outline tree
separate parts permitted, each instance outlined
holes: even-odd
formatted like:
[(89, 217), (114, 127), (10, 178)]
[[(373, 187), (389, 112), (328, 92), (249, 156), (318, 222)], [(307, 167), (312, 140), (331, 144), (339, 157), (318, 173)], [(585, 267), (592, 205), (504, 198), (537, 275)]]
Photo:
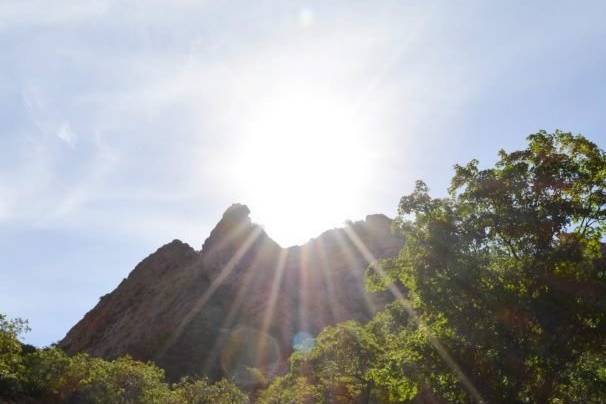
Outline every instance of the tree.
[(25, 390), (30, 396), (39, 398), (47, 402), (112, 403), (164, 403), (169, 401), (172, 396), (169, 386), (164, 382), (164, 372), (151, 363), (146, 364), (127, 357), (121, 357), (113, 361), (108, 361), (85, 354), (78, 354), (71, 357), (67, 355), (58, 348), (46, 348), (29, 355), (25, 359), (26, 368), (24, 382)]
[(21, 319), (9, 319), (4, 315), (0, 313), (0, 399), (3, 395), (10, 396), (15, 394), (19, 391), (22, 373), (24, 368), (22, 361), (22, 344), (19, 342), (18, 337), (29, 330), (27, 322)]
[(209, 383), (207, 379), (197, 379), (185, 378), (174, 387), (175, 395), (175, 403), (202, 404), (243, 404), (249, 402), (248, 397), (235, 385), (229, 381), (224, 379), (213, 384)]
[(431, 334), (437, 326), (447, 328), (452, 335), (445, 345), (468, 379), (488, 402), (532, 402), (567, 401), (573, 389), (588, 398), (604, 395), (604, 357), (606, 325), (606, 269), (602, 239), (606, 230), (606, 157), (603, 151), (584, 137), (556, 131), (553, 135), (543, 131), (529, 136), (526, 150), (499, 153), (499, 160), (493, 168), (481, 170), (475, 160), (464, 166), (456, 166), (448, 198), (430, 198), (426, 184), (419, 181), (413, 194), (401, 198), (397, 226), (405, 238), (405, 245), (398, 257), (383, 264), (384, 271), (371, 271), (369, 278), (371, 286), (382, 287), (392, 282), (401, 282), (408, 290), (411, 303)]
[(459, 386), (456, 373), (445, 364), (430, 340), (437, 337), (444, 342), (452, 341), (448, 328), (438, 322), (434, 323), (430, 335), (424, 327), (419, 327), (419, 320), (411, 318), (406, 301), (396, 300), (375, 316), (365, 327), (368, 333), (373, 336), (376, 344), (381, 348), (368, 373), (373, 383), (374, 402), (387, 403), (427, 402), (436, 403), (439, 396), (449, 402), (461, 401), (464, 397)]
[(22, 345), (17, 337), (27, 330), (27, 323), (21, 319), (7, 320), (5, 316), (0, 314), (0, 402), (65, 403), (82, 403), (165, 404), (199, 404), (204, 403), (233, 404), (248, 403), (248, 397), (232, 383), (226, 380), (211, 384), (205, 379), (186, 379), (173, 386), (166, 383), (163, 370), (151, 363), (143, 363), (126, 356), (109, 361), (82, 353), (69, 356), (57, 347), (35, 349)]
[(372, 335), (368, 334), (364, 327), (357, 322), (349, 321), (332, 327), (328, 327), (319, 334), (313, 346), (308, 352), (302, 351), (294, 353), (290, 359), (290, 369), (287, 375), (274, 381), (270, 387), (261, 397), (260, 401), (267, 403), (289, 402), (296, 403), (309, 403), (313, 402), (334, 403), (368, 402), (369, 398), (372, 393), (372, 381), (369, 376), (369, 370), (379, 349), (374, 342)]

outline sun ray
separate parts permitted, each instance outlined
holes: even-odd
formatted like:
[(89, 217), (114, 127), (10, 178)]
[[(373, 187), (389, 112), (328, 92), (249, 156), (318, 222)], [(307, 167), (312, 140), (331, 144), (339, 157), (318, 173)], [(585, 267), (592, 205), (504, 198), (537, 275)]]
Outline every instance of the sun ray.
[[(474, 399), (479, 403), (486, 403), (477, 389), (452, 357), (446, 348), (429, 330), (429, 329), (420, 318), (412, 306), (410, 302), (394, 284), (390, 284), (389, 289), (393, 296), (402, 301), (409, 316), (417, 325), (427, 332), (428, 339), (434, 348), (445, 362), (455, 373), (458, 376), (459, 380), (465, 387)], [(359, 251), (381, 276), (386, 276), (377, 259), (366, 246), (350, 225), (345, 228), (345, 233)]]
[(185, 327), (191, 320), (204, 306), (223, 282), (231, 273), (240, 260), (256, 240), (262, 232), (262, 228), (255, 227), (223, 268), (219, 274), (200, 298), (196, 300), (189, 312), (184, 316), (162, 347), (158, 352), (157, 357), (162, 356), (174, 343), (181, 335)]
[[(273, 276), (269, 299), (266, 307), (264, 313), (261, 326), (261, 331), (263, 335), (268, 333), (270, 324), (273, 317), (275, 308), (281, 283), (286, 262), (288, 255), (288, 249), (282, 249), (279, 254)], [(260, 340), (259, 342), (257, 362), (262, 355), (262, 345)]]
[[(246, 296), (245, 294), (252, 282), (254, 278), (258, 273), (251, 269), (255, 267), (259, 261), (264, 255), (266, 249), (270, 248), (270, 244), (264, 244), (256, 254), (251, 264), (245, 273), (242, 282), (238, 284), (238, 288), (235, 299), (229, 307), (227, 315), (221, 324), (220, 329), (225, 329), (231, 327), (238, 310), (242, 304)], [(218, 340), (214, 343), (210, 356), (207, 359), (203, 367), (205, 374), (212, 364), (212, 361), (217, 359), (217, 355), (220, 355), (219, 348), (222, 341)]]
[(320, 267), (323, 277), (324, 283), (328, 292), (328, 296), (331, 301), (329, 305), (329, 309), (332, 316), (332, 321), (338, 321), (339, 318), (338, 313), (335, 307), (336, 303), (336, 296), (334, 284), (331, 272), (330, 264), (329, 264), (323, 240), (320, 237), (314, 244), (314, 249), (315, 249), (320, 261)]
[(308, 314), (305, 309), (307, 306), (309, 282), (308, 271), (310, 270), (309, 261), (309, 246), (303, 246), (300, 250), (299, 260), (300, 264), (299, 278), (300, 284), (299, 290), (300, 294), (300, 303), (297, 309), (298, 313), (298, 319), (299, 327), (298, 331), (309, 331), (308, 326), (309, 328)]
[[(347, 269), (351, 272), (354, 277), (359, 277), (360, 275), (354, 272), (354, 268), (359, 265), (351, 249), (350, 244), (344, 238), (342, 232), (336, 231), (336, 238), (342, 251), (345, 253), (348, 264)], [(363, 284), (360, 283), (357, 285), (364, 299), (364, 303), (365, 303), (370, 313), (374, 313), (377, 309), (370, 299), (364, 288)], [(368, 265), (371, 262), (365, 257), (364, 257)]]

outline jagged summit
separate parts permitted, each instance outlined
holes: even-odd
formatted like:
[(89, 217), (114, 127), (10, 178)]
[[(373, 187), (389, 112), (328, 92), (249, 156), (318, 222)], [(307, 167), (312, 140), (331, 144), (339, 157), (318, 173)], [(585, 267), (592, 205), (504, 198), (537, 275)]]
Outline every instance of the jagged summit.
[(253, 226), (249, 216), (250, 212), (249, 208), (245, 205), (236, 203), (231, 205), (223, 214), (222, 218), (211, 232), (209, 237), (205, 242), (202, 248), (203, 251), (209, 248), (212, 243), (227, 236), (231, 236), (234, 232), (239, 233)]
[(248, 219), (250, 214), (250, 210), (247, 205), (238, 203), (234, 203), (229, 207), (227, 208), (222, 217), (221, 221), (232, 221), (239, 222)]
[[(213, 379), (226, 376), (240, 377), (246, 368), (257, 367), (270, 374), (281, 369), (292, 349), (294, 335), (302, 330), (314, 335), (327, 325), (351, 319), (365, 321), (388, 300), (388, 296), (367, 294), (363, 286), (363, 275), (370, 259), (394, 256), (402, 246), (402, 240), (390, 232), (391, 220), (383, 215), (368, 215), (366, 220), (352, 223), (345, 229), (332, 229), (300, 246), (282, 248), (267, 235), (260, 226), (250, 220), (250, 210), (244, 204), (233, 204), (225, 212), (198, 252), (178, 239), (168, 243), (143, 260), (115, 290), (108, 294), (69, 331), (59, 345), (69, 353), (84, 352), (108, 358), (129, 354), (139, 360), (152, 360), (165, 369), (169, 378), (176, 379), (184, 375), (205, 375)], [(262, 353), (254, 351), (260, 346), (265, 347)]]
[(203, 244), (201, 251), (204, 254), (210, 254), (217, 253), (217, 250), (224, 249), (238, 244), (242, 242), (242, 238), (246, 237), (251, 232), (258, 228), (258, 225), (252, 223), (250, 217), (250, 209), (245, 205), (236, 203), (228, 207), (219, 221)]

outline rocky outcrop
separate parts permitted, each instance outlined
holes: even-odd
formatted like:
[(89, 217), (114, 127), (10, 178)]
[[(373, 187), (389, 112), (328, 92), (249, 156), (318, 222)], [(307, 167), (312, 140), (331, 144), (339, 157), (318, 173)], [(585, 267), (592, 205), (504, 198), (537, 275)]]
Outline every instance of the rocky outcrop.
[(106, 296), (71, 329), (59, 345), (69, 353), (84, 352), (107, 358), (128, 354), (139, 360), (152, 360), (165, 369), (169, 378), (176, 379), (184, 375), (206, 375), (213, 379), (225, 376), (233, 377), (242, 384), (248, 383), (248, 369), (254, 367), (270, 374), (280, 371), (293, 348), (294, 340), (303, 336), (315, 335), (325, 326), (349, 319), (365, 321), (390, 299), (386, 294), (370, 294), (364, 290), (364, 272), (370, 261), (396, 255), (403, 241), (390, 232), (391, 220), (383, 215), (368, 215), (366, 220), (349, 224), (346, 228), (329, 230), (302, 246), (282, 248), (269, 237), (261, 227), (251, 222), (248, 207), (236, 203), (227, 210), (199, 251), (177, 240), (162, 247), (141, 262), (115, 290)]

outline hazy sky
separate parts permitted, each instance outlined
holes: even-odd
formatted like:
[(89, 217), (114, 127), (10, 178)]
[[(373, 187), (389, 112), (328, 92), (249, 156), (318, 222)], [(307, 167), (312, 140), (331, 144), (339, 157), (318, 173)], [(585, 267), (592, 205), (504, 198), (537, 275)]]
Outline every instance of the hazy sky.
[(226, 207), (235, 201), (249, 204), (253, 219), (282, 245), (300, 243), (326, 229), (379, 211), (393, 216), (400, 196), (411, 191), (416, 178), (424, 179), (436, 195), (444, 194), (455, 163), (477, 158), (485, 165), (494, 162), (497, 149), (523, 147), (527, 135), (540, 129), (580, 131), (606, 149), (606, 2), (494, 1), (384, 1), (55, 1), (1, 0), (0, 9), (0, 312), (29, 319), (33, 330), (25, 340), (38, 346), (55, 342), (146, 255), (176, 237), (198, 249)]

